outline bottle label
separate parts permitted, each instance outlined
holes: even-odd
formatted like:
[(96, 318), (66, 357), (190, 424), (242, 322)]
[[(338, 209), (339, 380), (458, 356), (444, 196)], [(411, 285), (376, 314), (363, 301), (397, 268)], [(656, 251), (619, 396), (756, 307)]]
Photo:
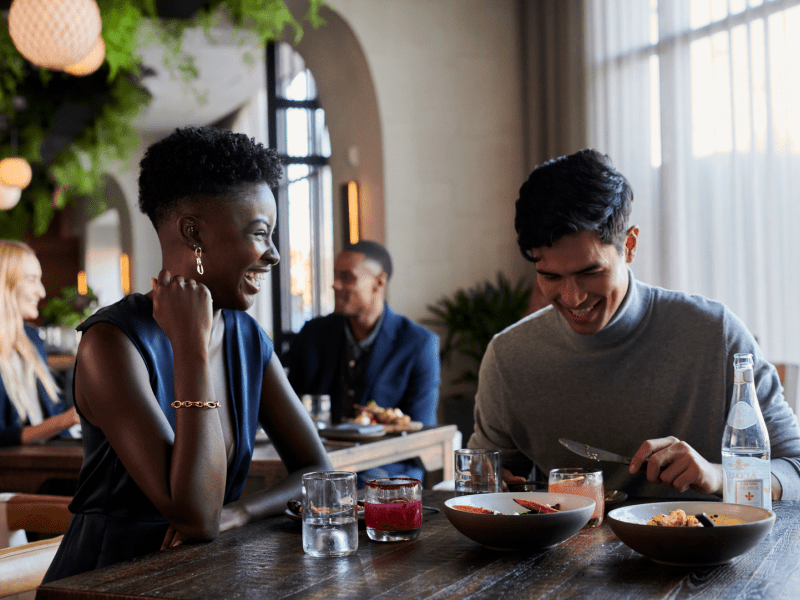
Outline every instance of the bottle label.
[(758, 420), (757, 415), (753, 407), (744, 402), (737, 402), (730, 411), (727, 422), (730, 427), (737, 429), (744, 429), (756, 424)]
[(754, 506), (771, 509), (771, 477), (769, 460), (750, 456), (723, 456), (723, 467), (725, 478), (723, 500), (726, 502)]

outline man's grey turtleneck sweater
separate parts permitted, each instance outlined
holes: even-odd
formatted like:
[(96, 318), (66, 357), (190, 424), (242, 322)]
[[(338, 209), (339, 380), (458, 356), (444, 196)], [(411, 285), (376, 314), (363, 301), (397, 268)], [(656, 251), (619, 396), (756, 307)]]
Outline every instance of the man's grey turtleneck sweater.
[[(776, 369), (765, 360), (755, 340), (741, 321), (721, 303), (640, 283), (629, 274), (629, 290), (615, 316), (599, 333), (585, 336), (575, 333), (559, 312), (548, 306), (494, 336), (481, 364), (475, 410), (475, 431), (468, 443), (470, 448), (498, 448), (511, 458), (520, 453), (546, 474), (553, 468), (599, 464), (572, 454), (557, 441), (562, 437), (631, 457), (645, 440), (672, 435), (688, 443), (711, 463), (721, 463), (721, 440), (733, 389), (733, 355), (738, 352), (753, 353), (757, 394), (771, 440), (771, 468), (783, 487), (782, 499), (800, 499), (800, 434), (796, 417), (784, 399)], [(681, 495), (665, 487), (649, 483), (643, 474), (630, 476), (625, 465), (602, 463), (606, 490), (622, 490), (631, 495), (665, 497), (703, 497), (691, 490)]]

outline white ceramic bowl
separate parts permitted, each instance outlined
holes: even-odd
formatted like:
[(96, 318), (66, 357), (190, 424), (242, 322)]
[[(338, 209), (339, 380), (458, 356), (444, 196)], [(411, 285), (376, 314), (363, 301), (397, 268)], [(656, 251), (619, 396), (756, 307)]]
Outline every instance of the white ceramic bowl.
[[(607, 521), (616, 535), (625, 545), (658, 563), (682, 566), (711, 566), (729, 563), (735, 558), (749, 551), (769, 534), (775, 522), (775, 513), (761, 508), (728, 503), (675, 501), (671, 502), (642, 504), (618, 508), (607, 513)], [(654, 515), (667, 514), (676, 509), (682, 509), (688, 516), (701, 513), (726, 515), (746, 520), (744, 524), (713, 527), (665, 527), (645, 525)]]
[[(445, 514), (453, 526), (464, 535), (490, 549), (501, 550), (541, 551), (551, 548), (578, 533), (588, 522), (595, 508), (595, 501), (590, 498), (568, 494), (537, 492), (507, 492), (470, 495), (451, 498), (445, 501)], [(551, 505), (560, 504), (560, 512), (532, 515), (514, 515), (515, 512), (523, 513), (529, 510), (514, 502), (514, 497)], [(471, 513), (453, 508), (454, 505), (466, 505), (500, 511), (500, 515)]]

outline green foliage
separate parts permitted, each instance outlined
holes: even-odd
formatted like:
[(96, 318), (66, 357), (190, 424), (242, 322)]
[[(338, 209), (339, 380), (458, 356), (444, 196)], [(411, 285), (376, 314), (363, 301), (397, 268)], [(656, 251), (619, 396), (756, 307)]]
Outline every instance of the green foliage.
[[(166, 49), (164, 63), (169, 72), (178, 74), (189, 86), (199, 76), (193, 57), (182, 50), (182, 36), (187, 28), (201, 26), (210, 37), (210, 29), (227, 14), (237, 28), (248, 28), (260, 43), (278, 38), (286, 27), (291, 28), (297, 41), (302, 33), (302, 26), (290, 13), (283, 0), (213, 0), (191, 19), (156, 19), (156, 0), (97, 0), (102, 20), (102, 35), (106, 45), (106, 59), (100, 70), (86, 77), (73, 77), (64, 73), (36, 67), (24, 59), (13, 45), (7, 27), (0, 25), (0, 112), (17, 131), (18, 145), (14, 149), (8, 127), (0, 130), (0, 158), (14, 154), (25, 158), (34, 168), (33, 182), (23, 191), (21, 201), (10, 211), (0, 211), (0, 238), (23, 239), (27, 234), (40, 235), (46, 232), (55, 212), (78, 196), (90, 196), (99, 214), (106, 208), (101, 196), (107, 174), (117, 165), (125, 163), (141, 142), (133, 121), (150, 101), (150, 95), (141, 82), (141, 60), (137, 50), (141, 28), (147, 24), (153, 32), (153, 41), (163, 44)], [(88, 122), (64, 149), (47, 165), (42, 164), (41, 147), (62, 109), (76, 106), (89, 112)], [(314, 26), (320, 25), (319, 10), (324, 0), (311, 0), (306, 20)], [(197, 93), (198, 103), (206, 99)]]
[(522, 318), (525, 314), (532, 290), (523, 277), (512, 287), (511, 282), (499, 271), (496, 286), (487, 280), (467, 291), (460, 289), (451, 297), (444, 296), (434, 305), (428, 305), (428, 310), (436, 316), (425, 323), (445, 329), (446, 337), (440, 353), (443, 361), (453, 352), (460, 352), (474, 361), (476, 367), (467, 369), (452, 383), (477, 382), (479, 365), (493, 336)]
[(91, 315), (97, 307), (98, 298), (89, 286), (86, 295), (79, 294), (77, 286), (68, 286), (62, 288), (60, 296), (50, 296), (41, 312), (42, 320), (45, 325), (55, 325), (69, 327), (75, 327)]

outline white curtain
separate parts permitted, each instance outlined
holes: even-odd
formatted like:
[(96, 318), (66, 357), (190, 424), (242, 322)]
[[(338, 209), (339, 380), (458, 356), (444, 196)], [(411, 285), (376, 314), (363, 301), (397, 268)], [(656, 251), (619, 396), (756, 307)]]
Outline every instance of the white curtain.
[(730, 307), (756, 336), (767, 357), (774, 362), (800, 362), (800, 0), (586, 0), (586, 19), (590, 145), (607, 153), (635, 190), (632, 220), (641, 227), (641, 243), (632, 269), (641, 281), (716, 299)]

